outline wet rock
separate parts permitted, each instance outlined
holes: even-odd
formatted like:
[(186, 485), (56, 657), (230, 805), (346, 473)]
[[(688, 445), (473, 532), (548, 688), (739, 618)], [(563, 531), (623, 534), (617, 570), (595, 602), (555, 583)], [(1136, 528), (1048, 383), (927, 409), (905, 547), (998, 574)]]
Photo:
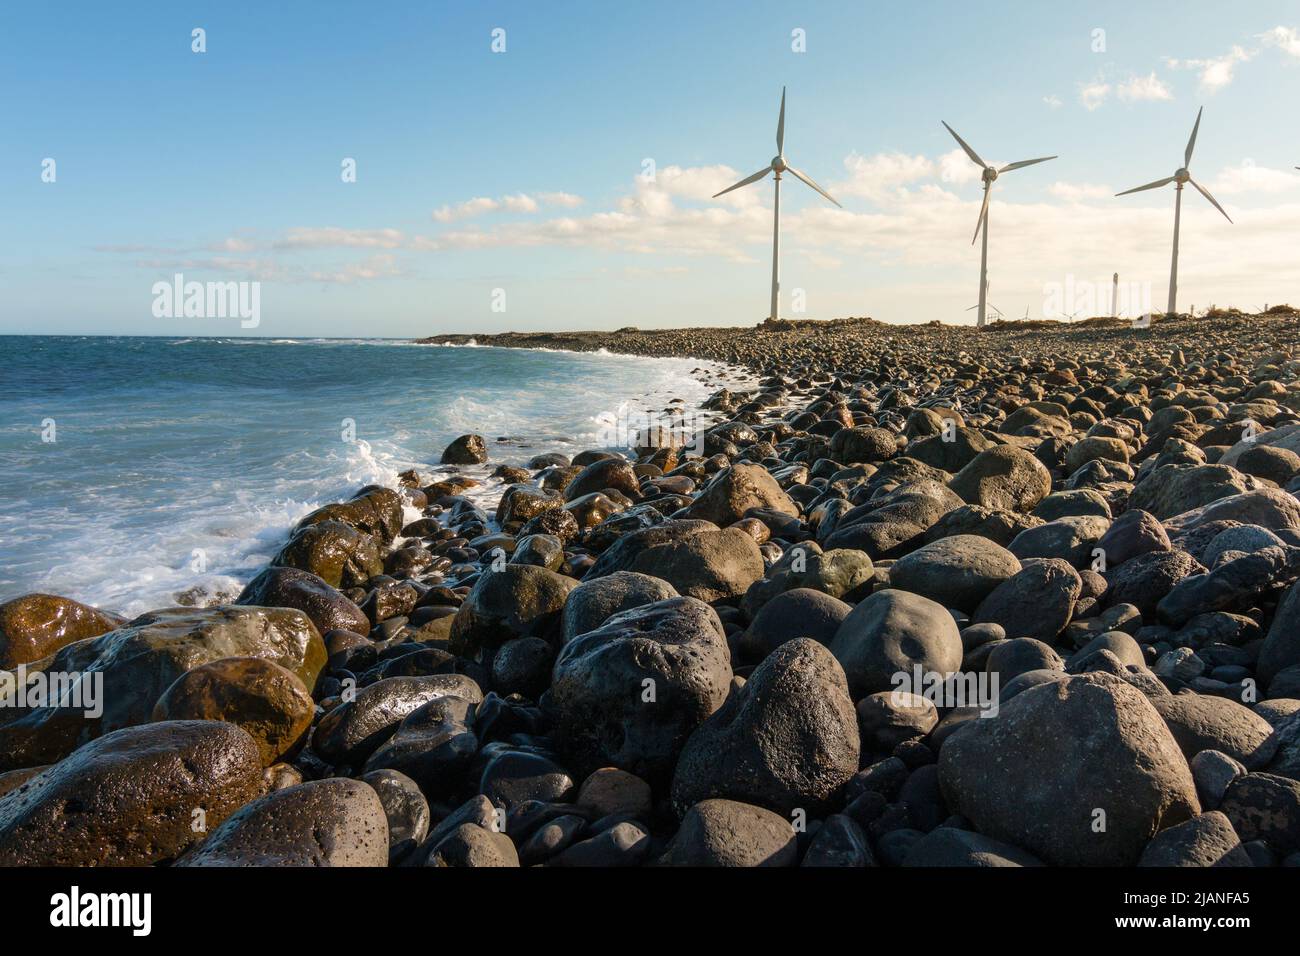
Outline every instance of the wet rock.
[(423, 842), (427, 836), (430, 822), (430, 811), (428, 803), (414, 780), (394, 770), (376, 770), (363, 775), (360, 779), (372, 787), (381, 800), (388, 826), (389, 842), (389, 863), (395, 863)]
[(41, 660), (73, 642), (102, 635), (126, 623), (124, 618), (63, 597), (40, 593), (31, 593), (0, 604), (0, 670), (12, 670), (20, 664), (28, 664)]
[(480, 745), (473, 728), (477, 703), (465, 697), (445, 695), (430, 700), (403, 718), (390, 737), (371, 754), (364, 766), (366, 772), (387, 769), (396, 770), (412, 778), (430, 799), (442, 800), (459, 789), (463, 778)]
[(546, 641), (536, 637), (527, 637), (508, 641), (497, 650), (492, 663), (493, 686), (502, 694), (507, 695), (516, 693), (535, 701), (549, 684), (551, 667), (554, 655), (552, 648)]
[(507, 565), (481, 575), (459, 609), (451, 626), (449, 647), (454, 654), (473, 658), (481, 653), (492, 652), (511, 639), (529, 636), (545, 637), (559, 626), (559, 617), (568, 595), (578, 584), (574, 579), (532, 565)]
[(531, 800), (546, 802), (562, 802), (573, 798), (574, 783), (565, 770), (553, 761), (538, 754), (513, 750), (504, 750), (492, 758), (485, 767), (479, 785), (479, 791), (496, 805), (511, 809)]
[(631, 464), (622, 458), (610, 457), (587, 464), (568, 484), (563, 491), (565, 502), (571, 502), (593, 492), (604, 492), (610, 489), (621, 493), (634, 500), (641, 498), (639, 480)]
[(308, 572), (320, 578), (331, 588), (348, 588), (363, 586), (370, 578), (383, 572), (383, 563), (374, 537), (340, 521), (328, 520), (298, 529), (271, 562), (272, 567), (289, 567)]
[(589, 580), (620, 570), (636, 572), (667, 581), (681, 595), (696, 598), (707, 603), (742, 596), (750, 585), (763, 576), (764, 565), (761, 552), (752, 537), (737, 528), (718, 529), (708, 522), (691, 520), (670, 522), (626, 536), (605, 552), (587, 574)]
[(486, 442), (482, 436), (474, 434), (467, 434), (454, 439), (444, 450), (440, 460), (442, 464), (464, 465), (481, 464), (487, 461)]
[(304, 614), (298, 610), (226, 606), (201, 609), (181, 608), (150, 612), (105, 635), (67, 645), (47, 661), (49, 674), (83, 674), (83, 681), (103, 681), (96, 709), (68, 707), (0, 707), (0, 770), (57, 762), (82, 744), (103, 734), (151, 720), (157, 699), (183, 674), (198, 666), (226, 657), (261, 657), (278, 664), (292, 672), (310, 689), (327, 659), (322, 638)]
[(335, 765), (358, 766), (392, 735), (402, 720), (432, 700), (447, 696), (459, 697), (476, 703), (482, 700), (482, 693), (472, 679), (462, 674), (385, 678), (358, 691), (354, 700), (343, 703), (324, 716), (313, 733), (312, 749), (324, 759)]
[(210, 662), (184, 673), (160, 697), (153, 710), (152, 719), (156, 721), (192, 720), (223, 720), (241, 727), (253, 738), (261, 755), (263, 765), (268, 767), (295, 750), (304, 740), (312, 722), (315, 706), (309, 691), (295, 674), (271, 660), (247, 657), (232, 657)]
[(219, 721), (173, 721), (126, 728), (99, 738), (0, 797), (0, 866), (138, 866), (170, 861), (204, 837), (194, 826), (196, 808), (203, 810), (202, 822), (212, 829), (261, 792), (262, 766), (256, 744), (241, 728)]
[(800, 865), (806, 867), (870, 867), (876, 865), (867, 835), (853, 818), (844, 814), (836, 814), (827, 818), (812, 839)]
[(332, 777), (276, 791), (247, 805), (210, 834), (201, 845), (178, 862), (182, 866), (240, 866), (367, 867), (388, 865), (389, 835), (384, 805), (373, 788), (360, 781)]

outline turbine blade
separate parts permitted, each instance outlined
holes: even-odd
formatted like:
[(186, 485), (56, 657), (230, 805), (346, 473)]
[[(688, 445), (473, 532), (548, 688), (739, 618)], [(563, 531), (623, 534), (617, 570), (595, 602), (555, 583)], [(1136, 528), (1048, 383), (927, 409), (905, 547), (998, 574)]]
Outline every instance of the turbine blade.
[(785, 104), (785, 87), (783, 87), (776, 138), (779, 155), (783, 150), (784, 128)]
[(1229, 222), (1232, 223), (1231, 219), (1221, 206), (1208, 191), (1193, 179), (1188, 179), (1192, 184), (1214, 207), (1220, 211)]
[(842, 208), (841, 204), (825, 190), (800, 171), (787, 164), (786, 170), (807, 185), (819, 193), (838, 207)]
[(1174, 177), (1172, 176), (1150, 183), (1116, 194), (1117, 197), (1138, 192), (1162, 187), (1174, 181)]
[(945, 127), (955, 139), (971, 160), (982, 168), (986, 167), (985, 163), (971, 147), (945, 122), (941, 121)]
[(1007, 165), (999, 169), (998, 172), (1002, 173), (1022, 168), (1057, 158), (1057, 156), (1045, 157), (1015, 162)]
[(712, 198), (718, 198), (719, 196), (757, 181), (763, 178), (771, 171), (771, 167), (768, 166), (751, 175), (714, 195)]
[(986, 185), (984, 192), (984, 199), (974, 235), (972, 239), (973, 246), (980, 233), (981, 228), (985, 226), (990, 201), (991, 191)]
[(1185, 157), (1184, 168), (1189, 167), (1198, 133), (1203, 107), (1198, 110), (1198, 115), (1192, 132), (1185, 151)]

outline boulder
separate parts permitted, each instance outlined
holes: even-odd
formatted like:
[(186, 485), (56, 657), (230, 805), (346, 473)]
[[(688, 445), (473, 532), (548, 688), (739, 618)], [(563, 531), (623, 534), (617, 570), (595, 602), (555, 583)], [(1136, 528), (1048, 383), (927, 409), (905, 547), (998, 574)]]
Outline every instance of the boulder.
[(911, 681), (917, 666), (925, 673), (948, 675), (960, 668), (963, 654), (960, 633), (953, 618), (942, 605), (910, 592), (891, 589), (874, 594), (858, 604), (841, 625), (829, 647), (843, 668), (854, 700), (879, 691), (900, 688), (898, 674)]
[(740, 645), (751, 659), (762, 660), (772, 651), (786, 642), (802, 637), (810, 638), (824, 645), (829, 645), (841, 625), (852, 609), (851, 605), (821, 592), (805, 588), (797, 588), (782, 593), (764, 604), (740, 640)]
[(270, 563), (272, 567), (289, 567), (312, 573), (333, 588), (348, 588), (364, 586), (370, 578), (383, 572), (383, 565), (375, 538), (343, 522), (335, 520), (326, 520), (296, 530)]
[(583, 633), (601, 627), (608, 618), (618, 613), (679, 596), (675, 588), (666, 581), (648, 575), (626, 571), (618, 571), (604, 576), (585, 579), (568, 594), (562, 611), (561, 624), (562, 639), (566, 642)]
[(353, 700), (344, 702), (328, 712), (317, 725), (312, 736), (312, 751), (334, 766), (358, 767), (393, 734), (403, 720), (432, 700), (452, 696), (475, 702), (483, 700), (481, 690), (471, 678), (458, 674), (420, 676), (398, 676), (382, 679), (359, 690)]
[(465, 465), (481, 464), (487, 461), (487, 455), (486, 442), (482, 436), (474, 434), (466, 434), (455, 439), (445, 447), (440, 460), (442, 464)]
[(376, 790), (364, 782), (339, 777), (303, 783), (273, 792), (248, 804), (215, 829), (200, 845), (178, 861), (184, 867), (382, 867), (388, 864), (390, 839), (385, 808)]
[(604, 553), (586, 574), (584, 582), (621, 570), (631, 571), (665, 580), (679, 593), (708, 603), (740, 596), (764, 574), (763, 555), (754, 539), (739, 528), (718, 529), (709, 522), (691, 519), (669, 522), (626, 535)]
[(575, 770), (584, 775), (611, 765), (638, 775), (658, 789), (666, 789), (680, 751), (688, 736), (725, 701), (733, 677), (724, 630), (714, 610), (693, 597), (678, 597), (626, 611), (609, 618), (602, 627), (574, 638), (562, 647), (554, 667), (548, 707), (555, 713), (557, 742)]
[(815, 543), (803, 542), (788, 549), (762, 580), (755, 581), (746, 592), (741, 604), (742, 611), (752, 620), (764, 604), (785, 591), (802, 588), (814, 590), (851, 603), (869, 592), (873, 575), (872, 560), (862, 551), (843, 549), (824, 551)]
[(964, 867), (978, 868), (1001, 867), (1035, 867), (1044, 865), (1038, 858), (1019, 848), (978, 833), (942, 825), (916, 840), (907, 851), (902, 864), (907, 867)]
[(243, 728), (257, 744), (264, 766), (270, 766), (297, 749), (304, 740), (314, 718), (315, 704), (308, 689), (295, 674), (271, 660), (252, 657), (232, 657), (209, 662), (184, 673), (164, 692), (155, 705), (152, 717), (156, 721), (197, 720), (223, 720)]
[(1271, 760), (1276, 748), (1272, 725), (1237, 702), (1223, 697), (1191, 693), (1151, 698), (1151, 703), (1164, 719), (1176, 741), (1189, 761), (1200, 751), (1215, 750), (1240, 761), (1248, 770), (1261, 769)]
[(1051, 476), (1045, 466), (1029, 452), (1012, 445), (998, 445), (981, 452), (958, 472), (949, 484), (949, 488), (967, 502), (994, 509), (1027, 513), (1051, 492)]
[(124, 624), (124, 618), (63, 597), (40, 593), (30, 593), (0, 604), (0, 670), (12, 670), (21, 664), (28, 664), (41, 660), (73, 642), (102, 635)]
[(261, 792), (263, 768), (255, 742), (241, 728), (221, 721), (173, 721), (129, 727), (100, 737), (0, 797), (0, 866), (140, 866), (171, 861), (204, 836), (204, 830), (194, 828), (196, 819), (212, 829)]
[(451, 626), (449, 648), (456, 655), (472, 658), (494, 651), (512, 638), (528, 636), (546, 637), (559, 628), (559, 617), (569, 593), (579, 584), (576, 580), (534, 565), (507, 565), (497, 570), (486, 570), (474, 585), (457, 612)]
[(81, 674), (84, 689), (102, 688), (95, 708), (29, 706), (0, 708), (0, 770), (57, 762), (84, 743), (106, 733), (150, 721), (158, 699), (184, 673), (209, 662), (230, 657), (259, 657), (275, 662), (295, 674), (308, 689), (313, 688), (327, 657), (321, 636), (302, 611), (238, 606), (218, 606), (204, 609), (178, 608), (150, 612), (107, 634), (65, 646), (43, 665), (45, 674)]
[(787, 814), (798, 808), (819, 817), (858, 768), (859, 736), (852, 702), (841, 666), (823, 645), (803, 637), (780, 645), (757, 668), (746, 683), (727, 698), (726, 703), (691, 734), (681, 752), (672, 783), (672, 801), (679, 814), (705, 798), (724, 797), (762, 806)]
[(1012, 552), (985, 538), (972, 535), (954, 535), (923, 546), (896, 561), (890, 568), (890, 582), (892, 586), (921, 595), (946, 606), (972, 612), (996, 587), (1021, 570), (1020, 562)]
[(334, 629), (347, 630), (364, 636), (370, 633), (371, 623), (360, 607), (318, 576), (310, 572), (291, 567), (271, 567), (264, 570), (249, 582), (234, 603), (249, 606), (292, 608), (303, 611), (322, 635)]
[(974, 623), (992, 623), (1000, 625), (1008, 638), (1029, 637), (1051, 644), (1070, 621), (1082, 587), (1081, 577), (1067, 561), (1060, 559), (1030, 561), (1024, 568), (1001, 583), (980, 602), (972, 618)]
[(707, 520), (721, 527), (731, 525), (743, 518), (749, 509), (758, 508), (771, 510), (781, 514), (796, 516), (799, 509), (764, 467), (754, 464), (737, 464), (719, 473), (687, 509), (687, 515), (691, 518)]
[(1236, 867), (1253, 865), (1250, 857), (1243, 848), (1229, 818), (1221, 812), (1211, 811), (1163, 830), (1154, 837), (1143, 851), (1137, 865), (1143, 867)]
[(788, 820), (767, 809), (731, 800), (709, 799), (696, 804), (687, 814), (660, 861), (661, 865), (699, 867), (770, 867), (793, 866), (797, 858), (796, 833)]
[(1004, 704), (997, 719), (969, 721), (946, 740), (939, 754), (940, 781), (949, 806), (970, 820), (982, 834), (1017, 845), (1053, 865), (1132, 865), (1151, 837), (1162, 829), (1188, 819), (1200, 810), (1192, 777), (1186, 761), (1158, 713), (1141, 693), (1112, 675), (1093, 673), (1029, 687)]

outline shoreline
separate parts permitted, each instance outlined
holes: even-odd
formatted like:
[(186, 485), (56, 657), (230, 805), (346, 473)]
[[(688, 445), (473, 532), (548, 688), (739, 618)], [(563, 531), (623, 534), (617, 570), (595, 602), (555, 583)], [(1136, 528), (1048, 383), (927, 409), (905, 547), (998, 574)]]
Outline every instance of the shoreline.
[[(0, 811), (50, 775), (93, 782), (128, 753), (184, 752), (200, 738), (244, 770), (238, 789), (187, 769), (186, 786), (223, 811), (212, 835), (149, 830), (147, 847), (134, 838), (166, 795), (90, 820), (100, 858), (45, 831), (0, 832), (0, 862), (293, 863), (323, 852), (312, 834), (324, 825), (349, 834), (327, 853), (367, 865), (742, 865), (753, 854), (788, 865), (1168, 865), (1201, 859), (1262, 867), (1300, 858), (1300, 347), (1300, 315), (1167, 320), (1142, 331), (1093, 323), (1062, 328), (893, 326), (862, 320), (756, 328), (438, 336), (422, 340), (718, 362), (753, 389), (720, 388), (702, 403), (704, 423), (671, 402), (630, 454), (538, 452), (522, 467), (501, 463), (491, 436), (463, 434), (433, 463), (309, 513), (233, 605), (155, 612), (127, 621), (59, 597), (0, 606), (5, 666), (92, 676), (103, 684), (108, 709), (92, 721), (36, 704), (0, 710)], [(504, 490), (495, 503), (473, 498), (485, 471)], [(1099, 807), (1109, 815), (1103, 838), (1085, 824)], [(268, 843), (261, 819), (288, 821)]]

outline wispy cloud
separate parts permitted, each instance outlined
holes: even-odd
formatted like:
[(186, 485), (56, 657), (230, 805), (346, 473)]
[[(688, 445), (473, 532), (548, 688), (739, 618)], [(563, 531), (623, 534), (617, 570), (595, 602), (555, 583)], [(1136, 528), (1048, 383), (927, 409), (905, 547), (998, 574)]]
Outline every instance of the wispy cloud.
[(455, 205), (445, 205), (434, 210), (432, 214), (433, 220), (440, 223), (448, 223), (472, 218), (500, 211), (529, 214), (538, 212), (543, 206), (566, 208), (574, 208), (582, 204), (582, 197), (564, 192), (544, 192), (534, 196), (523, 193), (502, 196), (498, 198), (476, 197)]
[(1154, 71), (1146, 76), (1135, 76), (1118, 85), (1117, 90), (1117, 95), (1120, 100), (1129, 101), (1154, 101), (1173, 100), (1173, 95), (1168, 86), (1157, 77)]
[(1050, 94), (1042, 97), (1042, 101), (1051, 109), (1058, 109), (1062, 107), (1063, 101), (1056, 94)]
[(1182, 59), (1170, 58), (1166, 61), (1168, 66), (1173, 69), (1195, 70), (1199, 72), (1199, 85), (1201, 92), (1209, 94), (1217, 93), (1232, 83), (1237, 65), (1249, 61), (1255, 57), (1258, 51), (1245, 48), (1235, 44), (1226, 54), (1208, 59)]
[(1300, 57), (1300, 32), (1294, 27), (1278, 26), (1258, 37), (1265, 45), (1275, 47), (1294, 57)]
[(1100, 78), (1080, 85), (1079, 90), (1079, 101), (1084, 108), (1089, 111), (1094, 111), (1102, 106), (1112, 91), (1111, 85)]

